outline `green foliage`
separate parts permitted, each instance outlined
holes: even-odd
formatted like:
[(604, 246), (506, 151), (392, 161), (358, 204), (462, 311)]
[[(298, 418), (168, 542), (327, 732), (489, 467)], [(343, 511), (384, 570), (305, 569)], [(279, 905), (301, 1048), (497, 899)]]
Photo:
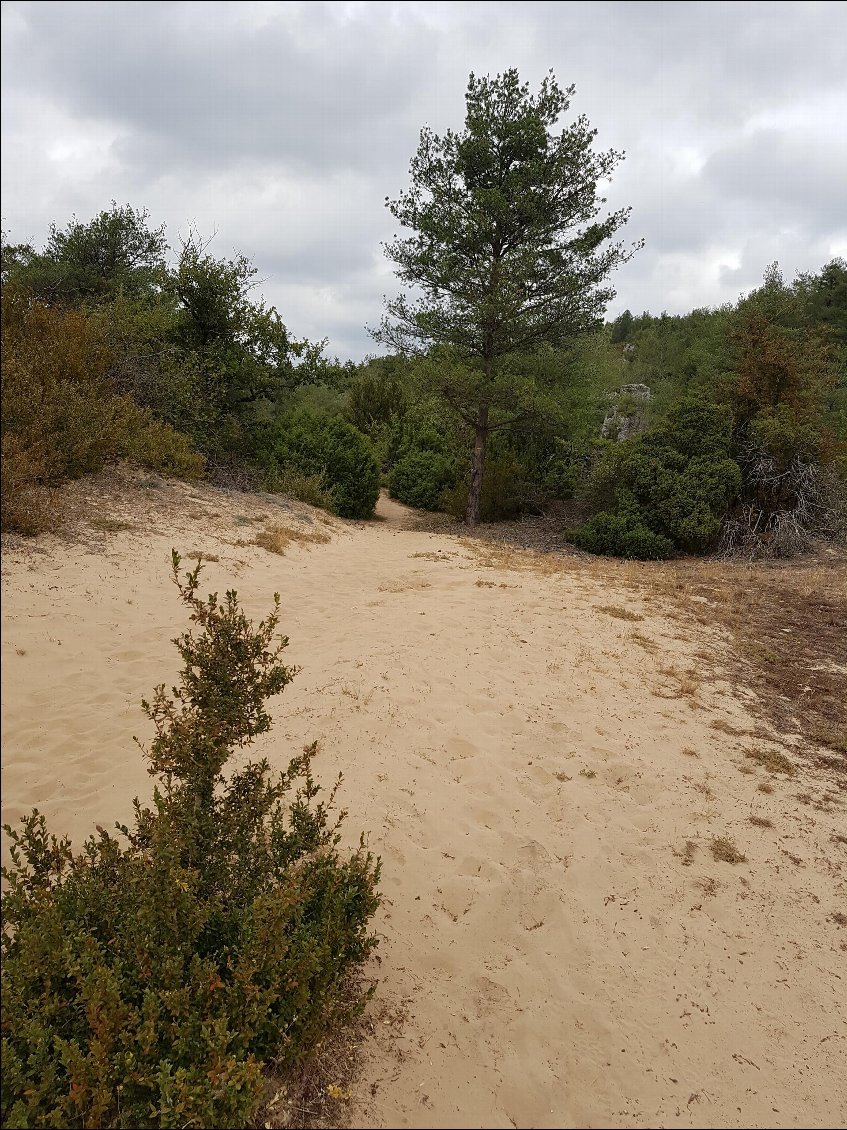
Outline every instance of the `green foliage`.
[(85, 311), (46, 307), (12, 283), (4, 291), (2, 310), (2, 452), (4, 481), (18, 483), (18, 497), (4, 502), (3, 528), (31, 534), (48, 525), (40, 485), (55, 484), (100, 470), (108, 461), (124, 457), (166, 473), (196, 479), (203, 471), (203, 461), (186, 438), (166, 424), (155, 420), (130, 397), (116, 395), (110, 378), (114, 355), (99, 321)]
[(277, 1071), (296, 1065), (312, 1046), (361, 1007), (348, 985), (376, 943), (366, 927), (376, 908), (379, 865), (363, 845), (347, 856), (339, 852), (341, 815), (331, 816), (337, 784), (325, 802), (311, 773), (312, 745), (274, 779), (265, 760), (222, 775), (228, 756), (270, 728), (265, 700), (283, 689), (297, 673), (279, 662), (287, 639), (276, 639), (280, 601), (257, 627), (245, 618), (235, 595), (198, 597), (200, 564), (180, 582), (178, 557), (174, 552), (173, 572), (194, 627), (175, 641), (185, 664), (171, 698), (161, 686), (145, 709), (157, 728), (149, 753), (151, 771), (160, 775), (151, 810), (136, 801), (133, 827), (118, 826), (118, 837), (99, 828), (75, 857), (68, 841), (49, 836), (43, 816), (34, 811), (16, 831), (7, 826), (12, 866), (3, 870), (2, 994), (3, 998), (2, 1124), (13, 1126), (162, 1127), (208, 1126), (242, 1127), (250, 1122), (261, 1098), (263, 1065), (272, 1061)]
[(420, 299), (402, 295), (387, 302), (387, 314), (373, 336), (403, 353), (440, 346), (453, 371), (444, 373), (435, 387), (475, 434), (466, 519), (471, 525), (478, 521), (486, 444), (490, 431), (542, 412), (535, 384), (514, 360), (543, 346), (556, 346), (594, 325), (613, 292), (603, 285), (611, 270), (631, 257), (622, 244), (609, 242), (628, 217), (627, 208), (599, 219), (598, 181), (609, 177), (623, 154), (593, 152), (594, 132), (583, 117), (559, 133), (554, 128), (568, 108), (574, 88), (561, 89), (551, 72), (534, 96), (513, 69), (494, 77), (468, 78), (465, 130), (438, 137), (426, 126), (410, 168), (412, 186), (387, 206), (396, 220), (413, 234), (385, 246), (402, 282), (424, 293)]
[(43, 252), (37, 253), (29, 246), (13, 248), (4, 257), (4, 282), (12, 281), (28, 290), (45, 303), (76, 307), (85, 304), (98, 304), (112, 301), (120, 295), (135, 297), (152, 294), (162, 281), (165, 271), (165, 254), (168, 248), (163, 226), (150, 230), (148, 210), (135, 210), (129, 205), (119, 206), (113, 200), (111, 206), (86, 223), (73, 218), (62, 231), (52, 223), (49, 238)]
[(340, 418), (301, 412), (281, 426), (278, 431), (273, 456), (279, 468), (292, 469), (304, 475), (319, 475), (325, 486), (334, 496), (336, 513), (347, 518), (367, 518), (372, 515), (379, 493), (380, 471), (372, 445), (355, 427)]
[(265, 490), (289, 496), (307, 504), (333, 513), (337, 513), (337, 501), (334, 489), (328, 485), (322, 472), (306, 474), (293, 467), (281, 467), (275, 465), (262, 475), (262, 485)]
[(399, 357), (381, 357), (367, 360), (350, 383), (347, 393), (346, 415), (348, 420), (364, 434), (371, 436), (375, 428), (389, 427), (402, 420), (408, 407), (408, 363)]
[(206, 461), (193, 447), (189, 439), (166, 423), (153, 419), (141, 408), (127, 413), (128, 421), (132, 421), (132, 426), (128, 426), (117, 449), (117, 454), (131, 461), (166, 475), (190, 481), (202, 477)]
[(601, 511), (571, 533), (571, 541), (580, 548), (594, 554), (614, 556), (631, 559), (656, 560), (665, 559), (673, 555), (674, 547), (670, 539), (653, 531), (647, 524), (643, 514), (635, 504), (622, 507), (613, 512)]
[(632, 330), (633, 324), (633, 317), (630, 310), (626, 309), (612, 324), (610, 339), (611, 344), (619, 344), (625, 342), (628, 338)]
[[(591, 531), (576, 542), (587, 548), (605, 538), (611, 544), (616, 537), (623, 544), (631, 535), (639, 541), (643, 527), (662, 537), (669, 547), (697, 551), (708, 547), (717, 538), (722, 522), (741, 489), (741, 471), (730, 455), (733, 417), (727, 408), (701, 401), (683, 401), (677, 404), (664, 422), (632, 440), (607, 446), (595, 473), (592, 488), (594, 499), (602, 508), (600, 525), (589, 524)], [(622, 521), (609, 523), (617, 513)]]
[(389, 474), (388, 485), (391, 496), (408, 505), (422, 509), (433, 510), (439, 509), (444, 491), (455, 483), (456, 469), (455, 460), (446, 455), (431, 450), (409, 449), (402, 455)]
[[(527, 485), (523, 477), (524, 466), (508, 448), (492, 448), (488, 455), (486, 476), (483, 482), (480, 504), (480, 518), (485, 521), (496, 521), (513, 519), (522, 511), (527, 493)], [(443, 493), (441, 504), (443, 509), (457, 519), (464, 517), (467, 508), (469, 488), (468, 481), (469, 475), (465, 475)]]

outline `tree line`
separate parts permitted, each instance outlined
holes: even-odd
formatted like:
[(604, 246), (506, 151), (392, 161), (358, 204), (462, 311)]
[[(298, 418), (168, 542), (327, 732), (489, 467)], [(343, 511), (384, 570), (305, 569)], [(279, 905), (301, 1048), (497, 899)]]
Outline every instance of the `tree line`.
[[(403, 229), (385, 248), (404, 287), (371, 334), (393, 352), (357, 363), (327, 358), (324, 343), (297, 339), (258, 293), (257, 269), (245, 254), (216, 258), (211, 242), (193, 230), (173, 249), (145, 210), (114, 203), (91, 221), (52, 227), (42, 249), (3, 240), (3, 477), (20, 485), (4, 508), (4, 527), (37, 529), (43, 488), (117, 457), (133, 458), (168, 473), (208, 475), (230, 485), (285, 491), (354, 519), (371, 515), (381, 484), (409, 505), (446, 511), (470, 524), (559, 508), (563, 535), (590, 551), (650, 557), (718, 548), (754, 552), (794, 552), (816, 534), (842, 529), (847, 405), (847, 264), (838, 259), (789, 283), (773, 264), (760, 287), (733, 305), (677, 316), (624, 313), (607, 324), (612, 272), (641, 248), (618, 239), (630, 211), (604, 213), (600, 185), (612, 175), (624, 154), (595, 150), (595, 132), (583, 116), (562, 128), (574, 92), (547, 75), (536, 94), (513, 71), (468, 81), (465, 128), (440, 137), (425, 127), (410, 167), (410, 188), (385, 204)], [(613, 419), (638, 416), (624, 443), (602, 421), (614, 406)], [(637, 404), (626, 389), (644, 385), (648, 391)]]

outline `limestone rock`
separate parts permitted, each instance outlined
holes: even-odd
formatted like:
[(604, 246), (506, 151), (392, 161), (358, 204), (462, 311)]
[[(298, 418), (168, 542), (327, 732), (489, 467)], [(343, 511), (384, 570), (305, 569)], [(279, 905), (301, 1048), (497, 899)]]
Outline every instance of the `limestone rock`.
[(601, 429), (601, 437), (622, 442), (639, 434), (645, 430), (647, 423), (646, 409), (653, 396), (648, 385), (636, 383), (623, 385), (612, 394), (612, 403), (604, 419)]

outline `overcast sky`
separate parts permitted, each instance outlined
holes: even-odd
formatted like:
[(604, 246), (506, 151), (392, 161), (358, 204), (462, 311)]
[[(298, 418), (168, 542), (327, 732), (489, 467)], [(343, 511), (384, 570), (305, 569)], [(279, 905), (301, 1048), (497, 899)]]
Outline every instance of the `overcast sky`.
[(154, 224), (165, 222), (172, 244), (194, 222), (205, 236), (217, 231), (211, 250), (219, 257), (243, 250), (259, 268), (265, 295), (295, 335), (329, 340), (329, 354), (357, 358), (377, 350), (363, 326), (379, 322), (383, 297), (397, 285), (380, 245), (397, 227), (382, 203), (408, 185), (408, 168), (422, 126), (462, 128), (467, 74), (495, 74), (513, 66), (535, 87), (551, 67), (562, 85), (577, 85), (569, 116), (584, 114), (598, 131), (596, 146), (627, 151), (608, 192), (609, 207), (633, 206), (625, 238), (646, 240), (645, 249), (615, 275), (610, 318), (624, 309), (678, 312), (732, 300), (759, 283), (766, 265), (778, 259), (788, 277), (847, 253), (847, 3), (487, 3), (158, 3), (64, 2), (3, 2), (2, 217), (9, 239), (44, 245), (50, 220), (87, 219), (115, 201), (149, 209)]

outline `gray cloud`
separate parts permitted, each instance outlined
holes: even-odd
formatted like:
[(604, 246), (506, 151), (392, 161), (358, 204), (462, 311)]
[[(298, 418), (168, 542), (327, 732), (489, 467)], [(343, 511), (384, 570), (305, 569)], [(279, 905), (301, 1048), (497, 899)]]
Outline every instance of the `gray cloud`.
[(739, 291), (757, 284), (767, 263), (778, 257), (787, 273), (815, 268), (847, 247), (843, 205), (847, 128), (847, 6), (840, 3), (427, 3), (8, 3), (3, 5), (3, 225), (12, 239), (44, 240), (49, 222), (93, 215), (113, 198), (149, 208), (154, 222), (166, 222), (173, 243), (192, 221), (215, 238), (215, 254), (242, 250), (255, 260), (268, 298), (297, 335), (330, 339), (330, 351), (357, 357), (374, 349), (362, 326), (379, 321), (382, 295), (396, 286), (378, 245), (395, 230), (382, 201), (404, 187), (421, 125), (461, 128), (468, 71), (492, 73), (514, 65), (534, 86), (551, 66), (563, 84), (577, 83), (571, 114), (585, 113), (599, 132), (596, 144), (628, 151), (608, 191), (609, 207), (633, 206), (626, 238), (646, 237), (646, 249), (618, 273), (610, 317), (624, 308), (674, 311), (736, 299)]

